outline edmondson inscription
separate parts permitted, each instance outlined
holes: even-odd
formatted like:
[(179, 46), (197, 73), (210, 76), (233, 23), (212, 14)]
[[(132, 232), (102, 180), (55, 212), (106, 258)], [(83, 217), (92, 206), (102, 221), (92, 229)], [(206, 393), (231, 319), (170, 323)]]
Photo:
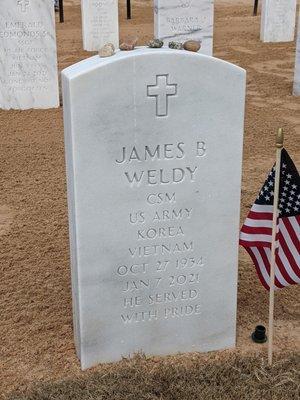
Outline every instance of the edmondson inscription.
[(59, 102), (55, 29), (54, 8), (52, 0), (12, 0), (6, 1), (2, 0), (0, 22), (0, 108), (7, 109), (49, 108), (58, 106)]
[[(180, 318), (201, 313), (201, 294), (197, 286), (201, 281), (201, 271), (204, 266), (204, 259), (199, 253), (195, 239), (190, 237), (188, 224), (194, 212), (192, 207), (177, 204), (179, 195), (176, 191), (152, 192), (146, 193), (145, 198), (144, 209), (134, 210), (129, 213), (128, 221), (135, 231), (135, 235), (131, 238), (136, 242), (128, 248), (128, 253), (132, 261), (131, 265), (116, 265), (116, 273), (122, 284), (122, 303), (124, 310), (120, 317), (124, 324), (147, 322), (163, 319)], [(204, 141), (198, 140), (190, 148), (182, 141), (139, 146), (135, 145), (122, 147), (115, 158), (115, 163), (118, 168), (122, 168), (123, 178), (130, 188), (143, 187), (154, 187), (158, 185), (169, 185), (186, 183), (191, 184), (196, 181), (200, 166), (199, 162), (206, 154), (206, 145)], [(146, 168), (154, 162), (163, 163), (161, 168)], [(162, 82), (167, 85), (168, 79), (166, 74)], [(189, 161), (187, 165), (183, 165), (186, 157)], [(181, 164), (174, 167), (174, 161)], [(167, 165), (172, 161), (172, 168)], [(189, 164), (194, 158), (195, 163)], [(163, 101), (167, 101), (166, 94)]]

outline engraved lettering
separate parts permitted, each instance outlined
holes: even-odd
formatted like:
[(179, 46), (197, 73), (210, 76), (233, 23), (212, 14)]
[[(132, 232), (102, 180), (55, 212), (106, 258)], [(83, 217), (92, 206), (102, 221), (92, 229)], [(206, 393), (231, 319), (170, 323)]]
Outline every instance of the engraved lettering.
[(154, 205), (164, 203), (162, 202), (169, 203), (175, 203), (176, 201), (176, 194), (175, 192), (171, 194), (167, 193), (160, 193), (156, 194), (152, 193), (147, 196), (147, 203), (151, 205)]
[(197, 157), (203, 157), (206, 153), (206, 147), (205, 142), (201, 141), (197, 142), (197, 148), (196, 153)]
[(135, 322), (135, 323), (139, 322), (143, 322), (147, 321), (156, 320), (158, 319), (158, 311), (156, 310), (150, 310), (148, 311), (137, 312), (133, 312), (130, 314), (122, 314), (121, 316), (122, 320), (125, 324)]
[(181, 226), (177, 227), (174, 227), (170, 227), (149, 228), (147, 229), (138, 230), (137, 234), (137, 238), (138, 240), (162, 238), (171, 237), (184, 236), (184, 234), (183, 230)]
[(144, 257), (156, 255), (173, 254), (177, 253), (192, 252), (194, 249), (194, 245), (193, 240), (189, 242), (185, 242), (172, 244), (157, 244), (145, 246), (139, 246), (128, 249), (131, 257)]
[(130, 213), (129, 218), (131, 224), (142, 223), (146, 222), (145, 221), (145, 213), (140, 211), (135, 213)]

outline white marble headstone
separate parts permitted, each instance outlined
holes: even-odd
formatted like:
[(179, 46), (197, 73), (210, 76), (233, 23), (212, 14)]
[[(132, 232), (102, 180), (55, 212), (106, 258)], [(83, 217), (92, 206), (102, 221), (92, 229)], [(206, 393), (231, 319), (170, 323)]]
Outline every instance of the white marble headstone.
[(100, 362), (115, 361), (139, 351), (153, 356), (180, 352), (207, 351), (235, 346), (238, 248), (243, 132), (245, 89), (245, 71), (239, 67), (217, 59), (190, 52), (165, 49), (158, 50), (141, 48), (131, 52), (120, 52), (112, 57), (104, 59), (94, 56), (62, 71), (64, 106), (65, 140), (67, 166), (74, 316), (76, 346), (83, 370)]
[(164, 40), (166, 47), (170, 41), (176, 41), (183, 42), (187, 40), (202, 40), (202, 46), (199, 52), (208, 55), (212, 55), (213, 51), (213, 30), (214, 8), (214, 0), (154, 0), (154, 33), (155, 37)]
[(300, 96), (300, 13), (298, 19), (298, 24), (296, 52), (295, 68), (294, 79), (293, 94), (296, 96)]
[(83, 42), (84, 49), (88, 51), (98, 51), (105, 43), (112, 43), (117, 49), (119, 46), (119, 36), (118, 13), (118, 0), (81, 0), (82, 20)]
[(59, 106), (58, 76), (54, 11), (53, 0), (0, 0), (0, 108), (8, 109), (50, 108)]
[(262, 7), (261, 23), (260, 38), (263, 42), (286, 42), (294, 40), (296, 13), (297, 0), (263, 0)]

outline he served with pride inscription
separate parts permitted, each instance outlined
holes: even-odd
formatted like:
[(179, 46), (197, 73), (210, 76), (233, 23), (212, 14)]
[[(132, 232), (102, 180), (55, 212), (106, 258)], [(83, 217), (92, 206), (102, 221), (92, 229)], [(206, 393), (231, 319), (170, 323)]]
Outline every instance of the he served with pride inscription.
[(113, 361), (140, 351), (150, 354), (164, 354), (193, 351), (206, 351), (235, 346), (238, 236), (245, 88), (245, 70), (220, 60), (190, 52), (165, 49), (143, 49), (130, 52), (121, 52), (110, 58), (102, 59), (96, 56), (63, 70), (64, 111), (72, 267), (72, 276), (76, 348), (84, 369), (100, 362)]

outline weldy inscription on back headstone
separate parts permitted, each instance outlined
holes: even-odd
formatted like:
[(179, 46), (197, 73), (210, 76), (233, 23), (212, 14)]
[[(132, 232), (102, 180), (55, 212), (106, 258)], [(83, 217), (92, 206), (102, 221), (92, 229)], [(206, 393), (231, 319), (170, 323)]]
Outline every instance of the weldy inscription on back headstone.
[(214, 4), (213, 0), (154, 0), (154, 31), (155, 37), (162, 39), (167, 46), (170, 41), (176, 41), (183, 42), (187, 40), (198, 40), (202, 42), (200, 53), (208, 55), (212, 55), (213, 47), (213, 24)]
[(83, 369), (100, 362), (117, 360), (137, 351), (154, 354), (212, 350), (233, 346), (235, 342), (237, 264), (242, 147), (245, 88), (245, 71), (220, 60), (185, 51), (139, 49), (132, 52), (121, 52), (108, 59), (93, 57), (63, 71), (65, 126), (74, 310), (76, 345)]
[(260, 37), (262, 41), (267, 42), (285, 42), (294, 40), (295, 25), (297, 0), (264, 0), (262, 4), (261, 29), (260, 33)]
[(119, 45), (118, 9), (118, 0), (81, 0), (82, 19), (83, 41), (84, 49), (88, 51), (98, 51), (105, 43), (112, 43), (117, 49)]
[(55, 31), (54, 8), (52, 0), (0, 0), (0, 108), (7, 109), (49, 108), (59, 106), (58, 91), (58, 79), (56, 45)]

